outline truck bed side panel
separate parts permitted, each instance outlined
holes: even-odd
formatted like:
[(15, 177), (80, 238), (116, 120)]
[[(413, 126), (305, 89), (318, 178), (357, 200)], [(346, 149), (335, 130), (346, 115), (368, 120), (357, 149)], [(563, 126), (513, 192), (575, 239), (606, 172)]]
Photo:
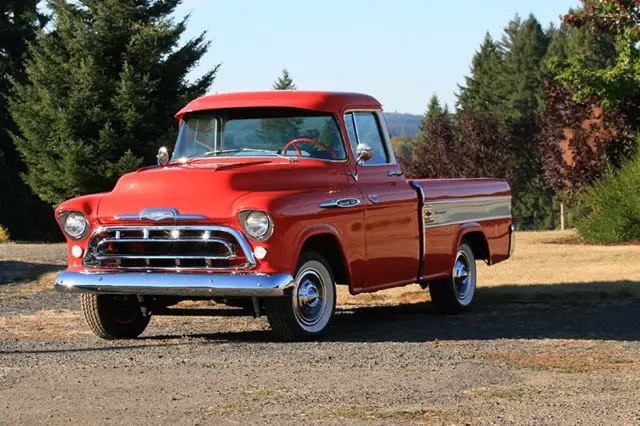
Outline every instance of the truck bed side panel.
[(419, 179), (413, 184), (420, 187), (424, 196), (423, 206), (424, 246), (424, 258), (419, 275), (420, 281), (427, 281), (448, 276), (453, 268), (453, 255), (464, 235), (470, 232), (482, 232), (486, 238), (489, 251), (488, 261), (492, 264), (508, 258), (511, 220), (511, 199), (510, 190), (506, 181), (495, 179)]

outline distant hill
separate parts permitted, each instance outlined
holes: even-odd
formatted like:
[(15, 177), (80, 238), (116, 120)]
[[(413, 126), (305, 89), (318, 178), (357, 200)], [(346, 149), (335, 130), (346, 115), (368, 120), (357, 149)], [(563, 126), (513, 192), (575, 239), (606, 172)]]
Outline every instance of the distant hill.
[(389, 132), (392, 137), (414, 137), (418, 135), (420, 131), (419, 128), (420, 123), (423, 117), (419, 115), (405, 113), (389, 112), (385, 112), (384, 114)]

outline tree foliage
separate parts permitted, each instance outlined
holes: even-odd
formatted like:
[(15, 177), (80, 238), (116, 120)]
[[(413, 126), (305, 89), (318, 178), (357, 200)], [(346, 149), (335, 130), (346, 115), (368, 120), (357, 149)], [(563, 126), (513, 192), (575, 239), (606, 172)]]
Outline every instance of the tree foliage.
[(458, 108), (463, 111), (470, 110), (474, 110), (498, 116), (503, 107), (504, 88), (501, 84), (500, 79), (496, 77), (504, 73), (504, 53), (500, 45), (491, 38), (490, 34), (487, 33), (479, 49), (473, 57), (470, 75), (465, 77), (466, 86), (459, 86), (460, 92), (458, 99)]
[[(466, 79), (466, 85), (461, 87), (458, 99), (458, 115), (468, 121), (480, 120), (496, 127), (493, 133), (477, 131), (474, 138), (484, 137), (488, 140), (470, 145), (486, 146), (497, 144), (501, 151), (498, 163), (511, 184), (514, 198), (514, 221), (522, 228), (538, 228), (540, 224), (549, 222), (548, 215), (550, 209), (532, 208), (550, 202), (549, 192), (542, 179), (542, 162), (537, 150), (536, 137), (539, 130), (539, 119), (544, 108), (545, 88), (541, 76), (541, 71), (549, 46), (553, 31), (545, 31), (533, 15), (523, 20), (517, 16), (505, 27), (502, 39), (496, 42), (487, 34), (472, 62), (471, 73)], [(495, 135), (505, 139), (503, 143), (495, 140)], [(466, 137), (472, 136), (467, 132)]]
[(0, 5), (0, 225), (6, 226), (14, 239), (48, 239), (57, 234), (57, 226), (53, 218), (50, 206), (42, 202), (20, 178), (19, 173), (25, 171), (25, 166), (16, 150), (10, 135), (16, 132), (16, 126), (10, 115), (6, 101), (11, 95), (11, 79), (23, 83), (28, 79), (22, 62), (28, 45), (47, 22), (47, 17), (38, 12), (38, 0), (7, 0)]
[(544, 163), (545, 177), (550, 186), (556, 191), (576, 194), (605, 175), (611, 170), (620, 167), (635, 151), (635, 135), (624, 113), (613, 107), (600, 105), (597, 98), (584, 99), (580, 102), (576, 101), (571, 90), (565, 86), (557, 84), (546, 77), (547, 92), (546, 111), (542, 130), (539, 136), (540, 148)]
[(297, 90), (297, 86), (296, 86), (287, 69), (284, 68), (281, 75), (273, 84), (272, 86), (274, 90)]
[(404, 156), (400, 157), (406, 174), (411, 177), (428, 178), (495, 177), (507, 177), (508, 169), (504, 154), (508, 149), (509, 142), (496, 119), (486, 114), (472, 111), (463, 112), (458, 123), (446, 108), (442, 108), (438, 98), (433, 96), (425, 113), (421, 127), (422, 132), (417, 141), (410, 157)]
[(407, 176), (419, 178), (450, 177), (456, 177), (458, 173), (458, 151), (455, 145), (456, 141), (455, 137), (453, 117), (441, 107), (437, 96), (432, 96), (420, 126), (421, 132), (416, 142), (415, 147), (410, 158), (401, 158), (404, 163), (403, 168)]
[(570, 11), (564, 18), (563, 26), (552, 42), (553, 51), (547, 61), (551, 75), (546, 78), (547, 95), (546, 110), (539, 139), (541, 151), (545, 165), (545, 179), (555, 190), (577, 195), (587, 186), (596, 182), (611, 171), (618, 168), (636, 152), (635, 136), (639, 116), (636, 105), (640, 80), (634, 68), (640, 70), (637, 54), (638, 28), (638, 2), (620, 1), (589, 1), (583, 1), (583, 9)]
[(615, 243), (623, 241), (640, 241), (640, 197), (638, 193), (640, 186), (640, 155), (636, 157), (624, 165), (614, 173), (608, 176), (587, 189), (583, 198), (583, 207), (589, 211), (588, 215), (578, 222), (578, 231), (586, 240), (601, 243)]
[(53, 16), (51, 32), (39, 34), (30, 49), (30, 57), (26, 62), (27, 82), (14, 81), (14, 97), (10, 102), (10, 109), (20, 131), (13, 139), (28, 167), (25, 180), (41, 198), (52, 204), (83, 194), (109, 190), (121, 174), (132, 170), (153, 159), (158, 146), (172, 143), (176, 133), (176, 125), (172, 115), (191, 99), (204, 94), (214, 80), (217, 66), (192, 83), (187, 81), (187, 76), (210, 46), (203, 33), (179, 46), (179, 39), (185, 31), (186, 19), (176, 22), (170, 17), (180, 0), (82, 0), (71, 2), (64, 0), (51, 0), (48, 4)]
[(619, 102), (624, 102), (631, 108), (637, 108), (640, 102), (640, 2), (636, 0), (582, 0), (582, 10), (573, 11), (563, 17), (563, 21), (572, 27), (585, 29), (615, 42), (616, 59), (614, 63), (609, 66), (599, 68), (590, 66), (585, 55), (577, 55), (568, 64), (564, 72), (559, 75), (559, 80), (576, 92), (574, 96), (579, 100), (594, 96), (598, 98), (606, 105), (614, 105)]

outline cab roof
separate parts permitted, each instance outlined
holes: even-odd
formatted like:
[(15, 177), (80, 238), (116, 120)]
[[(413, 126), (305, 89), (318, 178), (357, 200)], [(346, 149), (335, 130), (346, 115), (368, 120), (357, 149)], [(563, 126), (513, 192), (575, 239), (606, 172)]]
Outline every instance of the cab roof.
[(180, 119), (189, 112), (217, 109), (259, 107), (278, 107), (295, 108), (341, 114), (347, 109), (381, 109), (381, 104), (374, 98), (368, 95), (356, 93), (336, 92), (293, 91), (286, 90), (280, 91), (250, 92), (219, 94), (200, 97), (190, 102), (175, 115)]

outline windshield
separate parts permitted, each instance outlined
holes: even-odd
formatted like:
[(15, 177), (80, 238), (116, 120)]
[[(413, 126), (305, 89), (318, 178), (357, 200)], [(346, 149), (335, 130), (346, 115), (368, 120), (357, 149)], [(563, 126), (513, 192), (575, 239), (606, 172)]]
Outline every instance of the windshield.
[(346, 156), (343, 139), (336, 121), (332, 115), (326, 114), (302, 115), (302, 112), (264, 110), (263, 115), (254, 111), (250, 113), (238, 111), (224, 112), (185, 117), (180, 129), (172, 160), (201, 157), (278, 157), (285, 156), (289, 158), (301, 157), (328, 160), (345, 160)]

